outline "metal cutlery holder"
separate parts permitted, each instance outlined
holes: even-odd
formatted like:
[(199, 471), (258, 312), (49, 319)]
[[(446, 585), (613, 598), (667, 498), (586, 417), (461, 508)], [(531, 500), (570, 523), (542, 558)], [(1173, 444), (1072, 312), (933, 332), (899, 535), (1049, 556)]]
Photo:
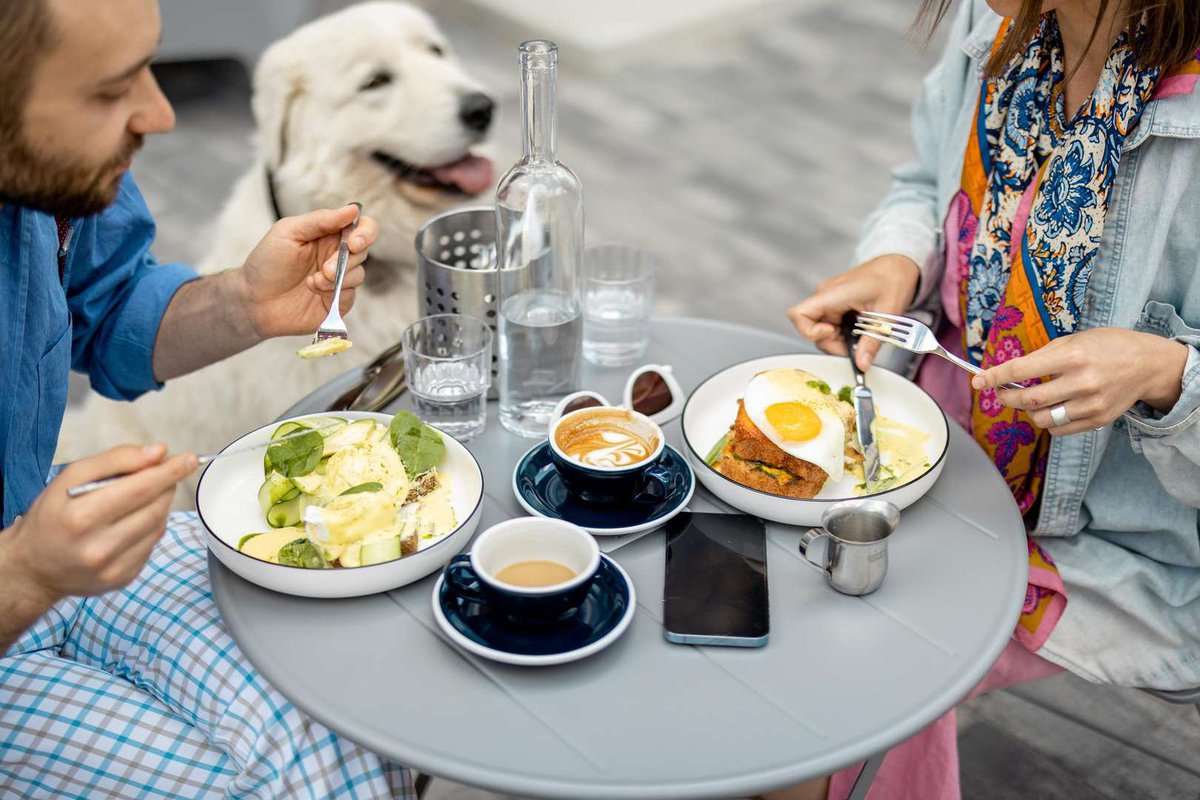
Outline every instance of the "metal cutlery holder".
[[(415, 241), (417, 260), (418, 315), (422, 317), (444, 313), (464, 314), (483, 320), (496, 335), (499, 284), (496, 266), (496, 224), (494, 207), (487, 206), (456, 209), (429, 219), (418, 231)], [(498, 364), (499, 342), (493, 341), (492, 384), (488, 398), (495, 398), (498, 388)]]

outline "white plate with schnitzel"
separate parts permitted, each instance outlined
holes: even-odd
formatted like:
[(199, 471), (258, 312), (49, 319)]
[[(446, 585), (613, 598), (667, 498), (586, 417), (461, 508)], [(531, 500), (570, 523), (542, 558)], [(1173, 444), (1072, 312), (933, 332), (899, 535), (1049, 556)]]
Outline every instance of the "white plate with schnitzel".
[(815, 354), (795, 354), (754, 359), (731, 366), (706, 379), (688, 398), (682, 420), (686, 456), (700, 482), (722, 500), (747, 513), (786, 524), (817, 526), (829, 503), (868, 497), (886, 500), (903, 509), (922, 497), (935, 483), (944, 465), (949, 435), (948, 422), (940, 407), (924, 390), (900, 375), (875, 366), (867, 373), (867, 385), (873, 391), (877, 416), (874, 428), (881, 452), (881, 478), (868, 488), (864, 482), (852, 408), (846, 398), (854, 377), (846, 357)]

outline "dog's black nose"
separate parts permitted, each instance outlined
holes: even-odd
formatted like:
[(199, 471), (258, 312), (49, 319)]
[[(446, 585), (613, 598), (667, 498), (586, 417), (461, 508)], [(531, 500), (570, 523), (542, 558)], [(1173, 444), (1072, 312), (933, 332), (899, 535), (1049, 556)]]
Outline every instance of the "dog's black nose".
[(460, 111), (459, 116), (462, 122), (468, 129), (482, 133), (486, 131), (491, 123), (494, 106), (493, 100), (488, 96), (480, 92), (474, 92), (464, 96), (460, 102)]

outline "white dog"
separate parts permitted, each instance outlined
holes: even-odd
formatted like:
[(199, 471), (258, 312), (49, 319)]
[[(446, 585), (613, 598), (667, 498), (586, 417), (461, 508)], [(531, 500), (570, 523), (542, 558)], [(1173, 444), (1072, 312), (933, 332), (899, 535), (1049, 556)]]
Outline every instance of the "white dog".
[[(258, 127), (257, 162), (236, 186), (217, 223), (214, 246), (199, 268), (206, 273), (238, 266), (279, 216), (358, 201), (379, 222), (380, 232), (348, 322), (354, 349), (334, 357), (302, 362), (294, 352), (307, 338), (275, 340), (180, 379), (132, 404), (112, 402), (92, 393), (79, 408), (68, 408), (56, 461), (70, 460), (119, 443), (165, 441), (175, 450), (211, 452), (247, 430), (266, 423), (318, 386), (397, 342), (403, 329), (419, 315), (414, 287), (414, 236), (424, 220), (492, 187), (492, 162), (470, 150), (483, 140), (491, 121), (493, 102), (462, 69), (432, 19), (417, 8), (396, 2), (368, 2), (313, 21), (268, 48), (255, 70), (253, 108)], [(192, 487), (181, 486), (175, 507), (193, 506)]]

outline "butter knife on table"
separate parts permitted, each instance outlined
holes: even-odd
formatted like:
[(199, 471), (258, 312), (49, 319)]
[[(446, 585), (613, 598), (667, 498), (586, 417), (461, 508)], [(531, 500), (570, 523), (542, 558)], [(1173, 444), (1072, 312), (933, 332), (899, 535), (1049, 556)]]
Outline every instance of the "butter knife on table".
[(328, 406), (325, 411), (379, 411), (406, 389), (405, 365), (402, 356), (402, 343), (398, 342), (383, 352), (362, 369), (359, 380)]
[(865, 483), (868, 489), (879, 480), (880, 466), (879, 453), (872, 426), (875, 419), (875, 411), (873, 395), (870, 389), (866, 386), (864, 374), (859, 367), (856, 360), (856, 354), (858, 338), (853, 332), (857, 313), (847, 312), (842, 318), (841, 331), (847, 345), (849, 357), (855, 377), (855, 385), (851, 393), (855, 415), (858, 441), (864, 460)]

